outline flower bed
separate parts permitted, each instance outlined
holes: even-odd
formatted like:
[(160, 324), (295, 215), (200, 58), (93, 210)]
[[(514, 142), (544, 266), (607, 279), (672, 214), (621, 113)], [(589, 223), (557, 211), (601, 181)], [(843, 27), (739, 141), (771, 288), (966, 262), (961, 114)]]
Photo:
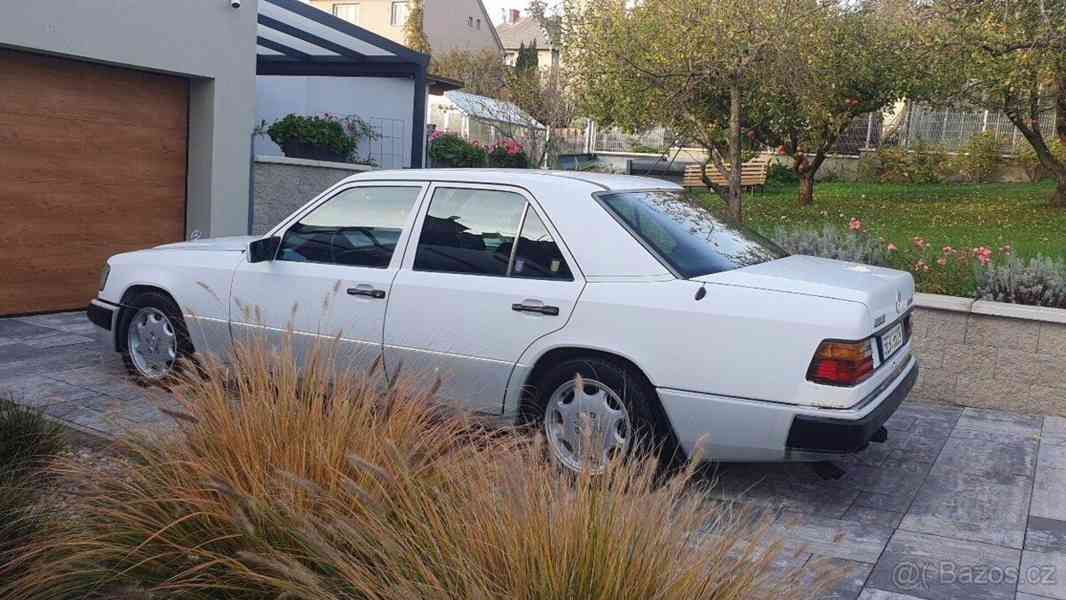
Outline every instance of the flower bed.
[(490, 167), (497, 168), (530, 168), (531, 164), (527, 151), (520, 142), (510, 139), (500, 140), (488, 147), (476, 140), (469, 141), (457, 134), (438, 130), (430, 136), (429, 155), (435, 167), (470, 168)]

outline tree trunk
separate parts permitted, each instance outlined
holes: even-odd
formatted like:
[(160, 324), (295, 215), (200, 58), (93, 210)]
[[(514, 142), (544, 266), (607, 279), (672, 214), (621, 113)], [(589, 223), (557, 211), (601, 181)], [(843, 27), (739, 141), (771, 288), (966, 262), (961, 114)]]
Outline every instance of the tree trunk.
[(741, 178), (742, 167), (741, 160), (742, 156), (741, 139), (741, 95), (739, 82), (734, 78), (730, 86), (730, 116), (729, 149), (731, 165), (731, 170), (729, 181), (728, 202), (730, 214), (738, 224), (743, 222)]
[(799, 174), (800, 185), (799, 198), (798, 198), (800, 206), (809, 206), (813, 204), (814, 200), (814, 186), (815, 184), (813, 172), (808, 171)]
[(1056, 208), (1066, 208), (1066, 173), (1060, 173), (1057, 177), (1057, 185), (1051, 201), (1051, 205)]

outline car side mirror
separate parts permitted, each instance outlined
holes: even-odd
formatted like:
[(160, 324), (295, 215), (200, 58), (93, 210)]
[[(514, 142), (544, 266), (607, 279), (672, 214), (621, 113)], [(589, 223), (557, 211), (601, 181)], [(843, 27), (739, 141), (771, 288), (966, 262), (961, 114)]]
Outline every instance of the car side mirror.
[(281, 237), (274, 236), (274, 237), (259, 239), (250, 243), (248, 249), (248, 263), (254, 263), (265, 262), (274, 260), (281, 243)]

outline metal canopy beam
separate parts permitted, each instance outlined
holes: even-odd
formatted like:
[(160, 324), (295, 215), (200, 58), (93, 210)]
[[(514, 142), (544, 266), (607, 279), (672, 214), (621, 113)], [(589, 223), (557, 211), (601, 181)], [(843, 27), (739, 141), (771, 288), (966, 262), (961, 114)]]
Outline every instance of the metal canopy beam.
[(277, 20), (265, 15), (258, 14), (258, 22), (265, 27), (296, 38), (308, 43), (357, 61), (364, 61), (367, 56), (352, 49)]
[(257, 35), (257, 45), (282, 53), (286, 57), (297, 60), (308, 61), (312, 59), (311, 55), (305, 53), (285, 45)]

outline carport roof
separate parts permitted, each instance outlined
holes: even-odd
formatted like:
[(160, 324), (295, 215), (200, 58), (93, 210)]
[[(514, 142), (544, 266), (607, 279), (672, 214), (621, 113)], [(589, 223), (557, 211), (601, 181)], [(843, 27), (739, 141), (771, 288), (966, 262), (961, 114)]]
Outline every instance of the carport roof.
[(298, 0), (261, 0), (258, 6), (257, 61), (259, 65), (272, 64), (358, 65), (400, 63), (429, 65), (430, 56), (416, 52), (400, 44), (343, 20)]

